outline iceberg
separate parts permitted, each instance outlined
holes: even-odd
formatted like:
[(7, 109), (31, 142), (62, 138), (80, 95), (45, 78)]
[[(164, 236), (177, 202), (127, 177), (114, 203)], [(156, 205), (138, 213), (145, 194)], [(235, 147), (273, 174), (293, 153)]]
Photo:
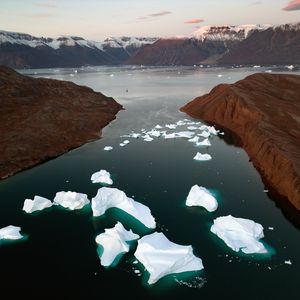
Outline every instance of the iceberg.
[(165, 139), (172, 139), (176, 138), (176, 133), (173, 133), (169, 134), (165, 133), (164, 136)]
[(211, 212), (215, 211), (218, 207), (218, 203), (214, 196), (207, 189), (203, 187), (199, 187), (198, 185), (194, 185), (191, 189), (186, 200), (186, 205), (190, 207), (193, 206), (200, 206), (204, 207), (207, 211)]
[(98, 191), (96, 196), (92, 200), (92, 206), (93, 216), (100, 216), (104, 214), (107, 209), (114, 207), (121, 209), (135, 218), (145, 225), (146, 227), (154, 229), (156, 227), (156, 223), (154, 218), (151, 214), (150, 209), (146, 206), (126, 196), (124, 192), (116, 188), (101, 187)]
[(189, 138), (189, 139), (193, 137), (195, 133), (191, 131), (180, 131), (182, 132), (177, 132), (176, 135), (176, 137)]
[(145, 236), (138, 240), (138, 245), (134, 255), (144, 266), (146, 268), (150, 275), (148, 282), (149, 284), (153, 284), (163, 277), (169, 274), (186, 272), (191, 271), (198, 271), (203, 269), (202, 260), (194, 255), (192, 246), (184, 246), (176, 244), (168, 240), (166, 236), (162, 233), (155, 232)]
[(54, 202), (62, 206), (71, 210), (75, 210), (83, 208), (86, 204), (89, 204), (89, 201), (86, 194), (84, 194), (68, 191), (69, 192), (62, 191), (61, 192), (57, 192), (55, 198), (54, 197)]
[(197, 136), (195, 136), (187, 141), (194, 143), (198, 143), (199, 139), (199, 137)]
[(21, 239), (23, 237), (20, 233), (21, 228), (16, 226), (10, 225), (0, 229), (0, 241), (1, 239), (14, 240)]
[(117, 256), (121, 254), (129, 251), (129, 245), (125, 242), (138, 239), (139, 235), (133, 233), (132, 230), (127, 231), (119, 221), (113, 228), (105, 229), (105, 232), (100, 234), (96, 237), (96, 242), (103, 247), (103, 253), (100, 259), (101, 266), (110, 266), (114, 261)]
[(237, 252), (241, 251), (246, 254), (259, 253), (267, 253), (266, 249), (262, 243), (258, 240), (264, 237), (263, 229), (262, 224), (256, 223), (252, 220), (241, 218), (236, 218), (230, 215), (227, 216), (219, 217), (215, 219), (213, 224), (210, 230), (225, 242), (228, 247)]
[(92, 173), (91, 180), (94, 183), (100, 183), (109, 184), (109, 185), (113, 184), (110, 173), (105, 170), (100, 170), (100, 171), (93, 174)]
[(220, 132), (216, 130), (214, 126), (207, 126), (207, 130), (210, 134), (214, 135), (218, 135), (218, 132)]
[(198, 152), (197, 153), (193, 159), (195, 160), (202, 161), (207, 161), (212, 159), (211, 155), (207, 154), (202, 154)]
[(156, 125), (155, 128), (158, 129), (162, 129), (163, 127), (159, 125)]
[(167, 124), (164, 126), (170, 129), (176, 129), (177, 125), (175, 124)]
[(187, 129), (190, 130), (197, 130), (198, 128), (199, 127), (192, 126), (188, 126)]
[(211, 143), (210, 142), (207, 138), (203, 140), (204, 141), (198, 142), (195, 144), (198, 146), (205, 146), (206, 147), (211, 146)]
[(25, 199), (24, 204), (22, 210), (26, 212), (27, 213), (32, 213), (36, 211), (40, 211), (46, 208), (48, 208), (52, 206), (53, 204), (50, 200), (43, 197), (37, 196), (35, 196), (33, 200), (29, 199)]
[(154, 140), (150, 135), (146, 134), (147, 135), (142, 136), (143, 140), (147, 142), (150, 142)]
[(210, 136), (210, 132), (206, 131), (201, 132), (203, 133), (201, 133), (197, 135), (205, 138), (208, 138)]
[(114, 148), (111, 146), (105, 146), (104, 149), (104, 151), (110, 151)]
[(146, 133), (148, 134), (148, 135), (156, 137), (160, 137), (161, 134), (160, 131), (156, 130), (152, 130)]

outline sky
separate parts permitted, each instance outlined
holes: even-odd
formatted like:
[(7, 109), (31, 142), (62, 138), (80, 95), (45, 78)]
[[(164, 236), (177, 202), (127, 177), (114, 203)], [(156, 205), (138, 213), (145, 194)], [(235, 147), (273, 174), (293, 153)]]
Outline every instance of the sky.
[(190, 35), (199, 26), (228, 24), (232, 25), (251, 24), (268, 24), (275, 25), (296, 22), (300, 22), (300, 0), (0, 0), (0, 30), (29, 33), (35, 36), (56, 37), (63, 35), (74, 35), (93, 40), (102, 40), (111, 36), (138, 36), (169, 37)]

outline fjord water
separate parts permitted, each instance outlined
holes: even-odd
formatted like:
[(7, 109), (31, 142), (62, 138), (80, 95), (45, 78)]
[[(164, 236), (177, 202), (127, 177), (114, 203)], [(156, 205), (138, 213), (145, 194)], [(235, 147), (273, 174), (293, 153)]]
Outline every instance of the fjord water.
[[(56, 69), (28, 70), (23, 72), (32, 75), (73, 81), (78, 84), (85, 85), (112, 97), (124, 106), (125, 110), (118, 113), (117, 119), (103, 130), (103, 138), (71, 151), (57, 158), (0, 182), (0, 228), (10, 224), (20, 226), (27, 237), (24, 241), (0, 244), (1, 290), (9, 293), (27, 295), (84, 298), (121, 298), (204, 299), (293, 299), (298, 299), (299, 272), (300, 232), (290, 216), (285, 214), (269, 196), (259, 175), (242, 149), (229, 144), (219, 137), (213, 137), (211, 148), (199, 149), (184, 139), (166, 140), (159, 138), (149, 143), (139, 139), (133, 140), (125, 147), (118, 146), (124, 139), (119, 136), (144, 128), (149, 130), (157, 124), (163, 125), (190, 117), (178, 111), (180, 107), (197, 96), (204, 94), (217, 84), (234, 82), (252, 73), (266, 70), (249, 68), (229, 69), (203, 69), (196, 67), (145, 68), (141, 67), (86, 67), (78, 69)], [(158, 231), (162, 231), (172, 242), (184, 245), (192, 245), (195, 254), (203, 260), (205, 271), (179, 275), (169, 275), (150, 287), (146, 283), (147, 277), (142, 266), (133, 264), (133, 255), (136, 243), (132, 244), (131, 252), (123, 256), (116, 266), (106, 269), (100, 266), (95, 239), (97, 235), (120, 220), (126, 228), (142, 235), (152, 232), (116, 209), (111, 209), (103, 217), (93, 218), (89, 207), (75, 212), (55, 207), (28, 216), (22, 210), (24, 200), (39, 195), (53, 200), (57, 191), (74, 191), (88, 194), (89, 199), (95, 196), (100, 184), (91, 184), (90, 175), (101, 169), (111, 172), (114, 182), (113, 187), (117, 187), (149, 207), (158, 224)], [(263, 225), (265, 234), (264, 242), (270, 251), (268, 255), (242, 255), (232, 251), (209, 230), (214, 218), (229, 214), (239, 217), (252, 219)], [(200, 207), (189, 208), (184, 205), (187, 194), (194, 183), (210, 189), (216, 194), (220, 207), (211, 214)], [(199, 163), (192, 159), (198, 151), (209, 153), (214, 158), (210, 161)], [(111, 152), (102, 151), (106, 144), (115, 147)], [(139, 268), (143, 274), (140, 278), (134, 271)], [(287, 72), (287, 69), (273, 69), (279, 72)], [(293, 264), (286, 264), (289, 259)]]

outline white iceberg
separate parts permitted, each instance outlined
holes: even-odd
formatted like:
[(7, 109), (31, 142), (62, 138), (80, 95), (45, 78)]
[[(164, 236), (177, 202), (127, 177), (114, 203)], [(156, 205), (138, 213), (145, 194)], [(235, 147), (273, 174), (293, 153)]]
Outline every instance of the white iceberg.
[(186, 272), (191, 271), (197, 271), (203, 269), (202, 260), (194, 255), (193, 252), (192, 246), (182, 246), (169, 241), (163, 233), (154, 232), (154, 233), (145, 236), (138, 240), (138, 245), (134, 255), (144, 266), (146, 268), (150, 275), (148, 282), (150, 284), (157, 282), (161, 278), (169, 274)]
[(54, 197), (54, 202), (62, 206), (71, 210), (75, 210), (83, 208), (86, 204), (89, 204), (89, 201), (86, 194), (84, 194), (68, 191), (69, 192), (62, 191), (61, 192), (57, 192), (55, 198)]
[(160, 131), (156, 130), (152, 130), (146, 133), (148, 134), (148, 135), (156, 137), (160, 137), (161, 134)]
[(174, 133), (168, 134), (166, 133), (163, 135), (165, 139), (172, 139), (176, 138), (176, 133)]
[(203, 140), (204, 141), (198, 142), (196, 144), (197, 146), (201, 146), (206, 147), (211, 146), (211, 143), (210, 142), (207, 138)]
[(138, 133), (131, 133), (130, 137), (137, 139), (138, 138), (142, 135)]
[(111, 146), (105, 146), (104, 149), (104, 151), (110, 151), (114, 148)]
[(188, 126), (187, 129), (190, 130), (197, 130), (198, 128), (194, 126)]
[(212, 159), (211, 155), (207, 154), (202, 154), (198, 152), (197, 153), (193, 159), (195, 160), (202, 161), (207, 161)]
[(43, 210), (43, 209), (51, 207), (53, 204), (50, 200), (43, 197), (37, 196), (35, 196), (33, 200), (29, 199), (25, 199), (24, 204), (22, 209), (27, 213), (34, 213), (32, 212)]
[(210, 136), (210, 132), (206, 131), (204, 131), (199, 134), (197, 135), (205, 138), (208, 138)]
[(170, 129), (176, 129), (177, 125), (175, 124), (167, 124), (164, 126)]
[(159, 125), (156, 125), (155, 128), (158, 129), (162, 129), (163, 127)]
[(130, 141), (129, 140), (125, 140), (124, 139), (123, 144), (125, 144), (125, 145), (130, 143)]
[(198, 143), (199, 139), (199, 137), (197, 136), (195, 136), (187, 141), (194, 143)]
[(147, 142), (150, 142), (154, 140), (150, 135), (146, 134), (147, 135), (142, 136), (143, 140)]
[(216, 218), (210, 230), (225, 242), (228, 247), (237, 252), (240, 250), (246, 254), (259, 253), (267, 253), (266, 249), (262, 243), (258, 240), (264, 237), (263, 229), (262, 224), (256, 223), (252, 220), (241, 218), (236, 218), (230, 215), (222, 217)]
[(129, 251), (129, 245), (125, 242), (138, 239), (139, 235), (133, 233), (132, 230), (127, 231), (119, 221), (113, 228), (105, 229), (105, 232), (100, 234), (96, 238), (96, 242), (103, 247), (103, 253), (100, 259), (101, 266), (110, 266), (114, 261), (117, 256), (121, 254)]
[(114, 207), (118, 208), (124, 211), (132, 216), (149, 228), (155, 228), (156, 224), (155, 220), (151, 213), (150, 209), (146, 206), (126, 196), (124, 192), (116, 188), (103, 187), (98, 190), (97, 195), (93, 198), (91, 203), (93, 212), (93, 216), (100, 216), (104, 214), (107, 209)]
[(193, 137), (195, 133), (191, 131), (180, 131), (182, 132), (177, 132), (176, 135), (176, 137), (189, 138), (189, 139)]
[(105, 170), (100, 170), (100, 171), (93, 174), (92, 173), (91, 180), (94, 183), (102, 183), (109, 184), (109, 185), (113, 184), (110, 173)]
[(216, 199), (207, 189), (203, 187), (199, 187), (198, 185), (194, 185), (191, 189), (186, 200), (186, 205), (190, 207), (193, 206), (200, 206), (204, 207), (207, 211), (211, 212), (215, 211), (218, 207), (218, 203)]
[(212, 126), (207, 126), (207, 130), (210, 134), (214, 135), (218, 135), (218, 133), (219, 131), (214, 128), (216, 127)]
[(14, 240), (21, 239), (23, 237), (20, 233), (21, 228), (16, 226), (10, 225), (0, 229), (0, 241), (1, 239)]
[(176, 122), (177, 127), (178, 126), (182, 126), (187, 124), (185, 121), (181, 120), (180, 120)]

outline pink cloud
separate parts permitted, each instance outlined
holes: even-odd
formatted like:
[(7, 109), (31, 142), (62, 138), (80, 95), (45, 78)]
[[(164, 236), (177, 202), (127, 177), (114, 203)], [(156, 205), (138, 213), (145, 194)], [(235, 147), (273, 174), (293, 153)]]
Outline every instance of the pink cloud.
[(300, 10), (300, 0), (293, 0), (289, 2), (287, 6), (283, 8), (283, 10), (288, 11)]
[(204, 21), (203, 19), (193, 18), (195, 19), (190, 19), (183, 22), (186, 24), (196, 24), (200, 23)]

